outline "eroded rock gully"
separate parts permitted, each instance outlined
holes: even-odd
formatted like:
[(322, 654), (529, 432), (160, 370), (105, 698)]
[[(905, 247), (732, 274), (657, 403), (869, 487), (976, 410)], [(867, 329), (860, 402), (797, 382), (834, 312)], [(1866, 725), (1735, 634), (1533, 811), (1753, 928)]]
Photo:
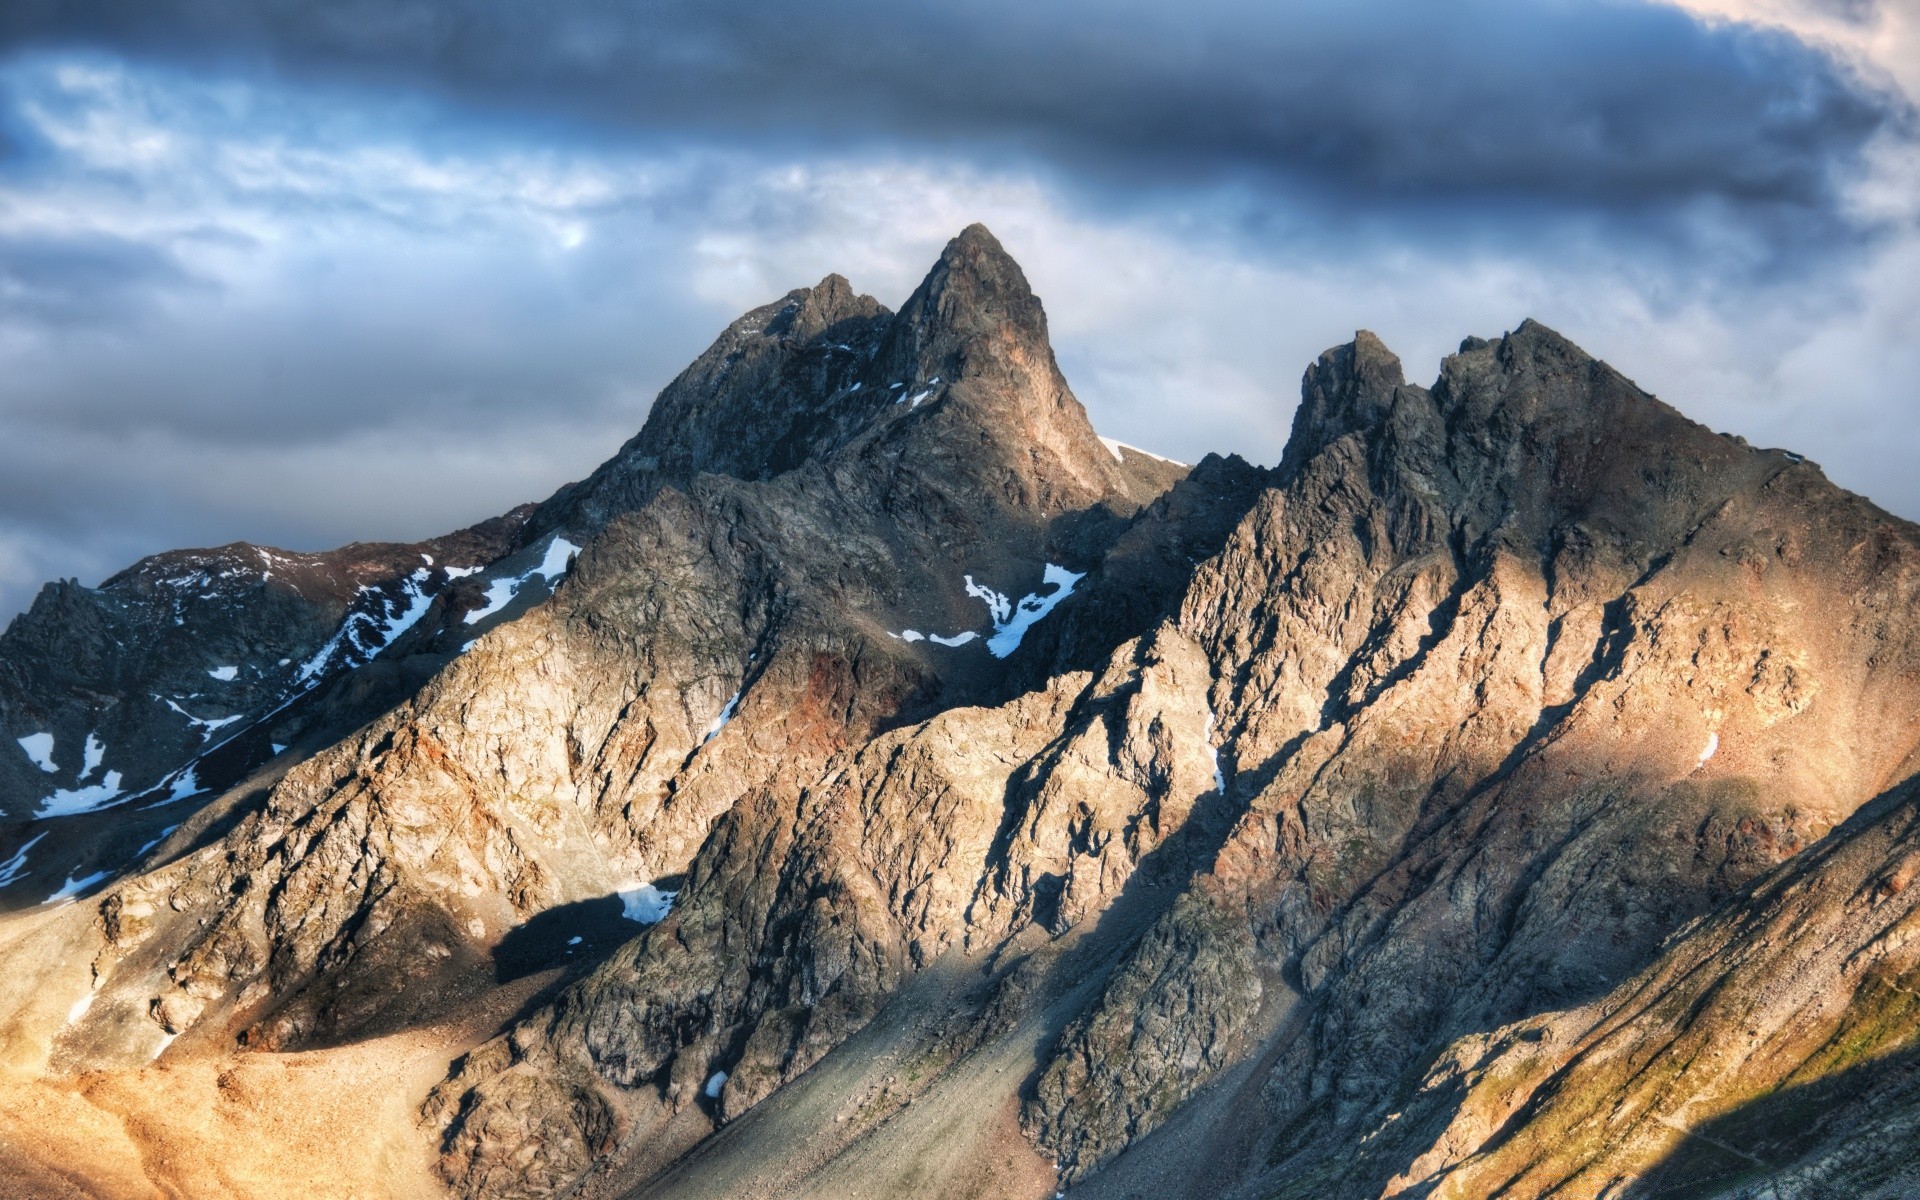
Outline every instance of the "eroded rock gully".
[[(50, 1071), (118, 1071), (150, 1058), (318, 1049), (450, 1020), (491, 992), (505, 940), (671, 890), (665, 919), (543, 950), (550, 980), (512, 1020), (467, 1045), (418, 1110), (440, 1185), (464, 1196), (953, 1194), (1178, 1192), (1196, 1195), (1546, 1195), (1891, 1185), (1910, 1164), (1863, 1166), (1867, 1146), (1920, 1124), (1909, 1080), (1911, 778), (1920, 741), (1920, 531), (1827, 483), (1813, 464), (1703, 429), (1538, 323), (1465, 344), (1423, 388), (1366, 332), (1309, 368), (1284, 461), (1270, 471), (1214, 457), (1191, 469), (1102, 445), (1053, 362), (1041, 306), (991, 234), (969, 228), (896, 315), (834, 276), (740, 319), (660, 397), (644, 430), (593, 476), (516, 515), (369, 660), (340, 664), (294, 709), (309, 744), (241, 763), (189, 826), (62, 927), (97, 989), (47, 1040)], [(1831, 1114), (1791, 1138), (1771, 1133), (1799, 1096)]]

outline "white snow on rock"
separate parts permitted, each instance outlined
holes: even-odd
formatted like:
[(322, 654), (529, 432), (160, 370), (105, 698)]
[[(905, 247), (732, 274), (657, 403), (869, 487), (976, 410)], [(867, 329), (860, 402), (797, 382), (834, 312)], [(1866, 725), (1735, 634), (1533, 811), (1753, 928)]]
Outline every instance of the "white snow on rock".
[(617, 894), (622, 901), (624, 918), (645, 925), (657, 924), (669, 914), (678, 892), (663, 891), (650, 883), (641, 883), (618, 890)]
[(996, 631), (988, 640), (987, 649), (997, 658), (1005, 658), (1017, 649), (1029, 628), (1043, 618), (1073, 591), (1074, 586), (1086, 576), (1050, 563), (1045, 566), (1043, 582), (1053, 589), (1046, 594), (1030, 593), (1014, 603), (1005, 595), (975, 583), (970, 575), (965, 577), (966, 593), (986, 603)]
[(464, 623), (474, 624), (504, 609), (535, 574), (540, 575), (549, 584), (568, 570), (571, 558), (582, 549), (561, 536), (556, 535), (549, 544), (541, 563), (520, 575), (495, 580), (489, 585), (484, 606), (465, 615)]
[(1180, 467), (1186, 467), (1190, 465), (1111, 438), (1101, 436), (1099, 439), (1116, 461), (1124, 463), (1124, 451), (1131, 451), (1140, 455)]
[(83, 780), (93, 775), (100, 767), (104, 759), (105, 745), (98, 740), (96, 732), (89, 732), (86, 737), (83, 750), (84, 760), (79, 778)]
[(1218, 747), (1213, 743), (1213, 735), (1217, 722), (1216, 716), (1210, 709), (1204, 734), (1213, 770), (1213, 775), (1216, 791), (1224, 795), (1226, 789), (1224, 776), (1220, 763)]
[(520, 587), (526, 580), (525, 576), (500, 579), (493, 581), (485, 594), (486, 602), (484, 606), (466, 614), (464, 620), (468, 624), (474, 624), (504, 609), (517, 593)]
[(556, 536), (550, 544), (541, 564), (533, 570), (550, 582), (557, 577), (564, 574), (569, 568), (572, 557), (580, 552), (581, 547), (560, 536)]
[(16, 882), (26, 869), (28, 851), (40, 840), (47, 836), (44, 830), (23, 844), (18, 849), (11, 857), (0, 863), (0, 888), (5, 888)]
[(54, 735), (48, 732), (34, 733), (16, 740), (28, 757), (45, 773), (57, 773), (58, 769), (51, 756), (55, 745)]
[(418, 622), (430, 608), (432, 598), (424, 586), (430, 578), (430, 573), (425, 569), (415, 570), (403, 586), (408, 606), (382, 623), (377, 632), (380, 648), (387, 646)]
[(890, 637), (910, 643), (923, 640), (949, 647), (961, 646), (977, 639), (980, 635), (973, 631), (964, 631), (955, 635), (924, 634), (918, 630), (908, 629), (896, 634), (889, 632)]
[(286, 744), (270, 743), (272, 753), (276, 756), (284, 752), (287, 748)]
[(710, 741), (717, 736), (733, 717), (738, 704), (742, 696), (743, 691), (736, 691), (726, 703), (723, 708), (706, 730), (702, 739), (703, 743)]
[(223, 682), (232, 682), (237, 678), (238, 670), (237, 666), (228, 665), (208, 670), (207, 674), (215, 680)]
[(171, 699), (165, 699), (164, 703), (175, 712), (188, 720), (189, 724), (202, 730), (204, 736), (210, 736), (213, 732), (242, 719), (244, 714), (238, 714), (216, 719), (197, 718)]
[(121, 772), (109, 770), (101, 783), (86, 787), (60, 790), (43, 800), (36, 814), (36, 819), (80, 814), (107, 806), (121, 797)]
[(704, 1094), (709, 1098), (717, 1099), (729, 1078), (727, 1071), (716, 1071), (707, 1081), (704, 1087)]
[(109, 872), (102, 870), (80, 878), (68, 877), (60, 889), (51, 895), (41, 903), (46, 904), (69, 900), (86, 889), (108, 878)]
[[(350, 612), (330, 640), (296, 670), (296, 680), (313, 685), (332, 666), (357, 667), (373, 659), (426, 616), (434, 596), (428, 586), (433, 574), (425, 568), (417, 569), (403, 582), (398, 599), (379, 594), (379, 589), (362, 587), (359, 593), (381, 595), (375, 612), (358, 609)], [(448, 567), (443, 570), (450, 579), (477, 573), (482, 567)], [(527, 576), (504, 582), (516, 589)], [(510, 590), (500, 604), (513, 598)]]
[(197, 782), (197, 767), (190, 764), (173, 781), (166, 802), (181, 800), (198, 793), (201, 789)]
[(1719, 743), (1719, 737), (1717, 731), (1712, 731), (1709, 735), (1707, 742), (1700, 755), (1696, 766), (1703, 766), (1716, 754)]
[(134, 857), (138, 859), (157, 846), (180, 827), (177, 823), (176, 825), (162, 829), (157, 836), (137, 850)]

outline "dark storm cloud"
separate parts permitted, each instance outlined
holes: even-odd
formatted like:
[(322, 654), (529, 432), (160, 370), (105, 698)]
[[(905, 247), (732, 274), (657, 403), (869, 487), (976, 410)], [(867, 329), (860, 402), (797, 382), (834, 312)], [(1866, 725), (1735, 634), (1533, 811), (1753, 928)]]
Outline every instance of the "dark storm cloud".
[(0, 323), (20, 321), (54, 325), (85, 325), (122, 322), (146, 306), (156, 291), (189, 285), (189, 276), (164, 252), (144, 243), (100, 234), (81, 236), (37, 237), (0, 236)]
[(196, 61), (269, 62), (284, 71), (431, 87), (480, 104), (673, 135), (846, 144), (869, 139), (1039, 157), (1086, 176), (1153, 186), (1259, 180), (1339, 203), (1415, 208), (1494, 202), (1645, 216), (1704, 201), (1756, 223), (1772, 237), (1805, 239), (1829, 233), (1837, 179), (1872, 133), (1907, 116), (1899, 105), (1792, 38), (1739, 27), (1702, 25), (1672, 9), (1637, 3), (1539, 3), (1535, 0), (1273, 4), (994, 1), (934, 8), (868, 0), (776, 5), (750, 0), (666, 0), (649, 4), (470, 2), (178, 0), (139, 4), (14, 0), (0, 17), (0, 37), (13, 44), (87, 44)]
[[(1856, 214), (1867, 144), (1912, 137), (1905, 103), (1799, 41), (1631, 0), (1487, 0), (1264, 4), (999, 0), (937, 6), (838, 0), (814, 3), (350, 0), (0, 0), (0, 620), (53, 575), (97, 579), (143, 552), (245, 537), (310, 549), (358, 538), (426, 536), (510, 508), (588, 470), (637, 428), (651, 395), (734, 314), (834, 269), (897, 304), (951, 232), (983, 218), (1009, 241), (1047, 297), (1063, 362), (1107, 431), (1185, 457), (1223, 448), (1273, 460), (1302, 363), (1358, 326), (1405, 332), (1416, 377), (1465, 332), (1492, 333), (1537, 314), (1677, 392), (1778, 398), (1807, 389), (1866, 399), (1808, 420), (1831, 440), (1880, 455), (1844, 478), (1877, 481), (1874, 463), (1911, 461), (1905, 421), (1875, 426), (1911, 369), (1911, 277), (1884, 248), (1901, 236)], [(1859, 264), (1871, 266), (1870, 320), (1849, 316)], [(1825, 0), (1842, 20), (1872, 21), (1872, 0)], [(1753, 412), (1725, 402), (1723, 427), (1756, 430)], [(1819, 450), (1783, 417), (1775, 441)]]

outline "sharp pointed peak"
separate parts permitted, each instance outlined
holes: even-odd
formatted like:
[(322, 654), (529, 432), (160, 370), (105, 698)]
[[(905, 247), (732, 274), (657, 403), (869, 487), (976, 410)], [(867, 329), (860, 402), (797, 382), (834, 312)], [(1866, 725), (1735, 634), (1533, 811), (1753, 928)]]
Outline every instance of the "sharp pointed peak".
[(902, 307), (901, 314), (909, 324), (930, 332), (941, 328), (963, 339), (1008, 325), (1020, 336), (1044, 344), (1047, 335), (1045, 313), (1020, 266), (985, 225), (977, 223), (968, 226), (948, 242), (917, 290)]
[(998, 256), (1011, 261), (1011, 257), (997, 237), (983, 223), (974, 222), (964, 228), (948, 242), (943, 254), (943, 259), (958, 256)]

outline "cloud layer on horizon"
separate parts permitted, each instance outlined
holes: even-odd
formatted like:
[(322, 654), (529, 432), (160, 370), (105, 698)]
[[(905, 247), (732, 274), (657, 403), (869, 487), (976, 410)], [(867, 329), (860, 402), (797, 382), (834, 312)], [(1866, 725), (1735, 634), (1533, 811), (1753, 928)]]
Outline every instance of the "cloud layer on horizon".
[(55, 574), (95, 580), (144, 552), (242, 537), (299, 546), (428, 534), (487, 516), (585, 473), (637, 426), (653, 393), (737, 312), (835, 269), (896, 304), (955, 229), (984, 218), (1022, 261), (1048, 304), (1063, 365), (1103, 431), (1187, 458), (1215, 448), (1275, 460), (1304, 362), (1360, 325), (1379, 330), (1422, 378), (1459, 337), (1542, 318), (1709, 424), (1811, 452), (1842, 482), (1920, 516), (1906, 380), (1920, 369), (1920, 249), (1912, 212), (1913, 111), (1887, 75), (1776, 30), (1706, 22), (1647, 3), (1482, 1), (1444, 17), (1417, 5), (1300, 5), (1281, 22), (1250, 6), (1208, 4), (1175, 21), (1162, 6), (992, 5), (960, 17), (848, 0), (796, 10), (741, 4), (649, 6), (646, 26), (594, 6), (481, 4), (88, 6), (25, 0), (0, 16), (0, 286), (0, 617)]

